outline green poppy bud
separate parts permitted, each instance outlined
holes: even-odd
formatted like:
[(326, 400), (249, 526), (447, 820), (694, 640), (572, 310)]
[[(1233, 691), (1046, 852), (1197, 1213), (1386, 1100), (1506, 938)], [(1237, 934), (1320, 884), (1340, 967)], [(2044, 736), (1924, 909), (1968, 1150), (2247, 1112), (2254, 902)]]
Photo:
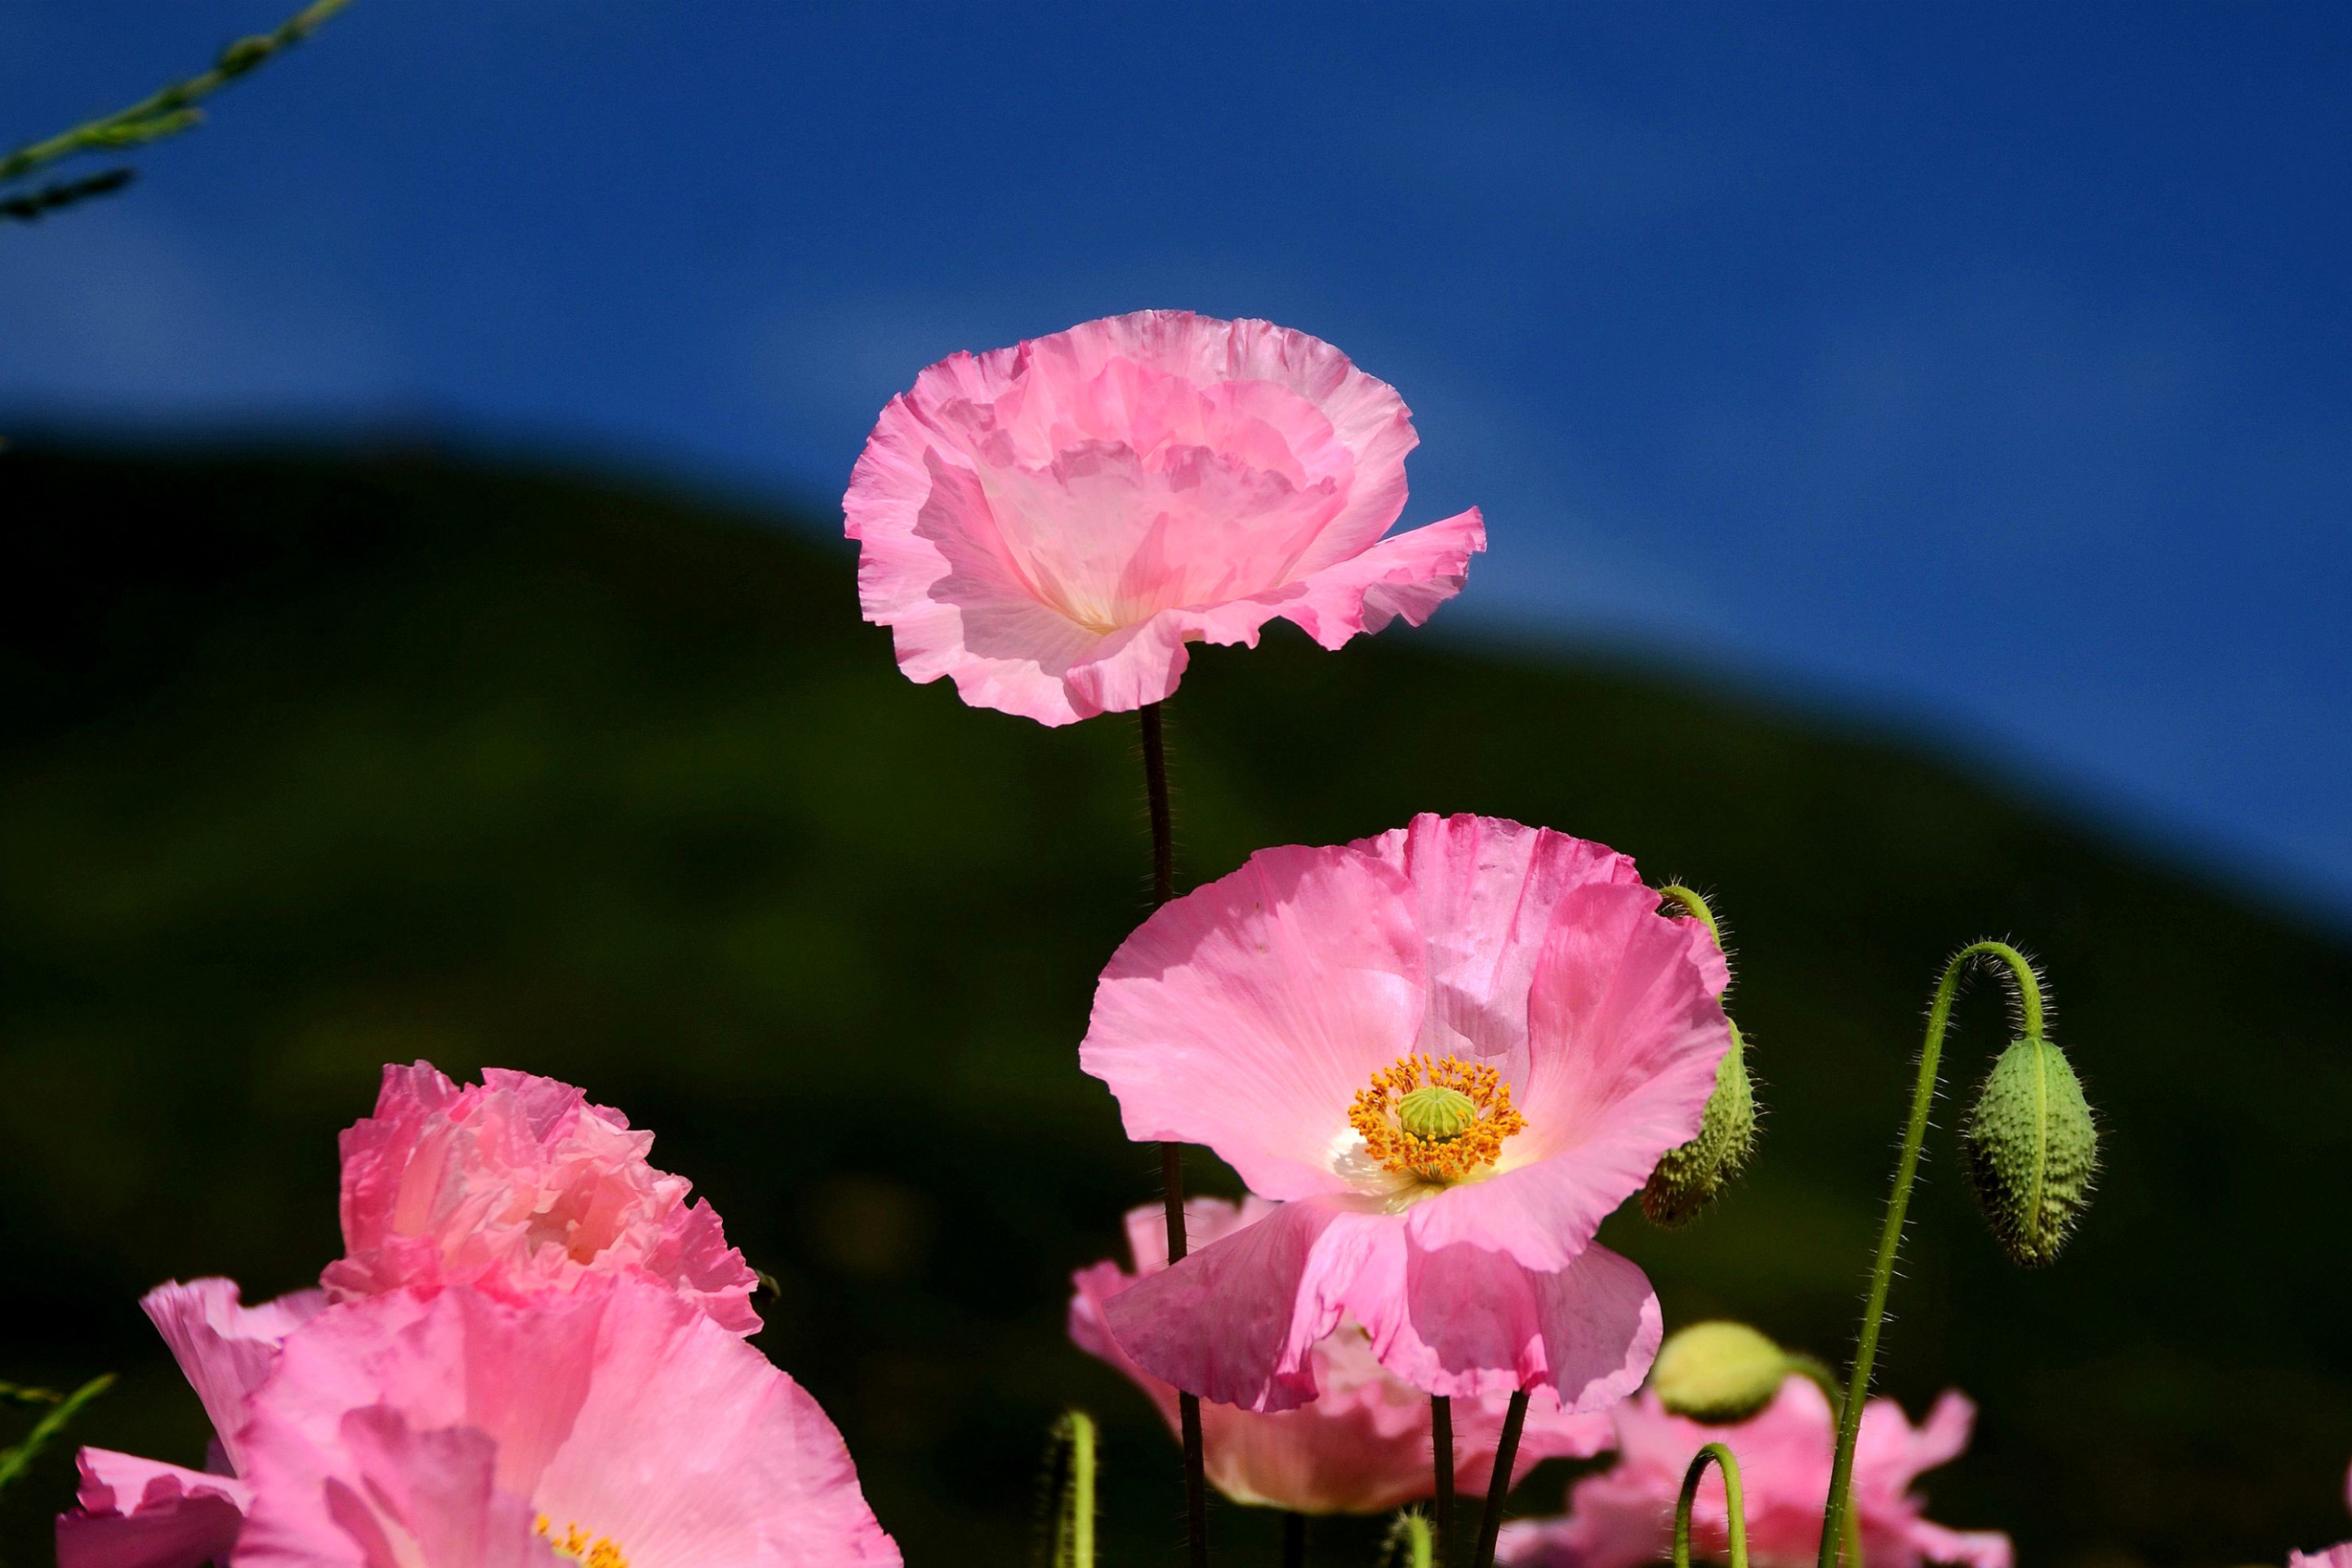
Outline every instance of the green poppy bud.
[(2053, 1262), (2086, 1204), (2097, 1166), (2097, 1131), (2078, 1078), (2059, 1047), (2037, 1035), (2013, 1041), (1997, 1060), (1962, 1131), (1966, 1170), (1977, 1200), (1997, 1240), (2014, 1261), (2029, 1268)]
[(1732, 1045), (1718, 1065), (1716, 1084), (1705, 1107), (1701, 1130), (1696, 1138), (1664, 1154), (1654, 1167), (1641, 1195), (1643, 1213), (1653, 1223), (1670, 1229), (1693, 1222), (1745, 1163), (1754, 1147), (1756, 1121), (1752, 1085), (1744, 1059), (1744, 1045), (1736, 1023), (1732, 1027)]
[(1718, 1321), (1690, 1325), (1667, 1337), (1660, 1350), (1651, 1373), (1651, 1387), (1668, 1412), (1710, 1425), (1729, 1425), (1748, 1419), (1770, 1403), (1792, 1367), (1790, 1356), (1764, 1334), (1741, 1323)]

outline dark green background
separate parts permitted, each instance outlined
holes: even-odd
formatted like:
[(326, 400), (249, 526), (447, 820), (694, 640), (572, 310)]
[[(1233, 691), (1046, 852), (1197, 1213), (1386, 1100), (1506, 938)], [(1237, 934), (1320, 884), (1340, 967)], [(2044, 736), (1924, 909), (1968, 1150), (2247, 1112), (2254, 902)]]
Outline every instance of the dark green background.
[[(369, 1109), (379, 1063), (425, 1056), (456, 1075), (502, 1063), (571, 1079), (658, 1132), (657, 1162), (694, 1178), (751, 1259), (783, 1282), (760, 1343), (821, 1397), (850, 1439), (875, 1508), (916, 1563), (1012, 1563), (1024, 1553), (1042, 1427), (1072, 1400), (1107, 1419), (1108, 1562), (1170, 1561), (1178, 1534), (1175, 1461), (1140, 1400), (1062, 1340), (1066, 1274), (1114, 1248), (1118, 1213), (1154, 1193), (1152, 1157), (1122, 1142), (1109, 1096), (1075, 1067), (1095, 973), (1141, 913), (1147, 853), (1130, 718), (1049, 731), (906, 682), (856, 607), (851, 554), (817, 531), (634, 489), (420, 457), (205, 458), (30, 448), (0, 458), (0, 1376), (125, 1375), (81, 1429), (90, 1440), (193, 1462), (204, 1426), (133, 1300), (163, 1278), (230, 1273), (256, 1297), (305, 1284), (336, 1251), (334, 1131)], [(2339, 1495), (2352, 1441), (2352, 1332), (2343, 1303), (2352, 953), (2308, 920), (2129, 858), (2092, 832), (1900, 745), (1610, 661), (1516, 658), (1400, 628), (1328, 655), (1279, 627), (1260, 651), (1202, 650), (1169, 712), (1183, 878), (1213, 878), (1261, 845), (1344, 841), (1428, 809), (1496, 813), (1596, 837), (1715, 892), (1738, 950), (1736, 994), (1768, 1113), (1753, 1173), (1698, 1228), (1668, 1236), (1621, 1214), (1606, 1236), (1652, 1271), (1672, 1322), (1730, 1313), (1830, 1355), (1848, 1342), (1931, 979), (1960, 941), (2013, 934), (2048, 963), (2057, 1024), (2107, 1123), (2104, 1188), (2071, 1254), (2053, 1271), (2010, 1268), (1969, 1213), (1946, 1131), (1936, 1134), (1882, 1369), (1913, 1411), (1953, 1384), (1984, 1405), (1976, 1450), (1928, 1482), (1939, 1519), (2012, 1531), (2028, 1563), (2266, 1562), (2350, 1534)], [(0, 1553), (35, 1563), (70, 1478), (62, 1451), (1, 1504)], [(1964, 1091), (2000, 1041), (2000, 1007), (1982, 994), (1964, 1004), (1951, 1073)], [(1272, 1521), (1228, 1508), (1219, 1525), (1234, 1550), (1271, 1545)], [(1356, 1561), (1366, 1532), (1332, 1528), (1318, 1550)], [(1558, 1506), (1555, 1469), (1521, 1490), (1522, 1508)]]

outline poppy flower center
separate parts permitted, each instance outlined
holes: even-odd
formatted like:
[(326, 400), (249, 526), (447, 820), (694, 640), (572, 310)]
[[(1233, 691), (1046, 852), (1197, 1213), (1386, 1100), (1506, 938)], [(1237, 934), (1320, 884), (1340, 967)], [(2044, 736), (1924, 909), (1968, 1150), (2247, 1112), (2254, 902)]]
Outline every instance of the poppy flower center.
[(1466, 1064), (1450, 1055), (1439, 1060), (1411, 1054), (1374, 1074), (1369, 1086), (1357, 1092), (1348, 1117), (1372, 1158), (1387, 1171), (1447, 1185), (1468, 1178), (1495, 1162), (1504, 1140), (1526, 1129), (1525, 1118), (1513, 1107), (1510, 1089), (1494, 1067)]
[(545, 1514), (537, 1518), (535, 1531), (558, 1555), (582, 1563), (584, 1568), (628, 1568), (628, 1560), (616, 1542), (607, 1537), (591, 1535), (574, 1523), (567, 1523), (561, 1532), (554, 1530), (551, 1520)]

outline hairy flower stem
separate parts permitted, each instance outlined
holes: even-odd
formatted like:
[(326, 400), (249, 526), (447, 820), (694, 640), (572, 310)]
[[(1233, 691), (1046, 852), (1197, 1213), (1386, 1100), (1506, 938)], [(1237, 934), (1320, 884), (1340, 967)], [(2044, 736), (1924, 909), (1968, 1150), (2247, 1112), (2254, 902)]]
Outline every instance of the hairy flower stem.
[[(1792, 1374), (1802, 1376), (1822, 1390), (1833, 1424), (1839, 1421), (1844, 1404), (1844, 1390), (1838, 1384), (1832, 1368), (1810, 1354), (1791, 1353), (1788, 1359)], [(1844, 1543), (1843, 1562), (1846, 1568), (1862, 1568), (1863, 1561), (1861, 1547), (1859, 1512), (1849, 1507), (1844, 1515)]]
[(1430, 1521), (1416, 1511), (1407, 1511), (1397, 1516), (1383, 1543), (1379, 1559), (1380, 1568), (1443, 1568), (1443, 1563), (1433, 1555)]
[(1439, 1563), (1449, 1563), (1455, 1499), (1454, 1464), (1451, 1402), (1449, 1396), (1431, 1395), (1433, 1449), (1434, 1475), (1434, 1551)]
[(1073, 1409), (1053, 1426), (1049, 1447), (1045, 1494), (1049, 1511), (1045, 1542), (1047, 1555), (1041, 1568), (1095, 1568), (1097, 1431), (1091, 1417)]
[[(1143, 705), (1139, 713), (1152, 849), (1152, 908), (1158, 909), (1174, 897), (1172, 825), (1167, 773), (1164, 733), (1160, 703)], [(1205, 1568), (1207, 1558), (1204, 1447), (1198, 1395), (1179, 1393), (1180, 1426), (1184, 1459), (1186, 1510), (1191, 1568)], [(1163, 1199), (1169, 1263), (1171, 1267), (1188, 1255), (1181, 1144), (1164, 1142), (1160, 1145)]]
[(1838, 1437), (1817, 1561), (1820, 1568), (1835, 1568), (1850, 1510), (1853, 1468), (1859, 1426), (1869, 1390), (1879, 1336), (1918, 1160), (1937, 1084), (1941, 1051), (1960, 979), (1978, 960), (1990, 958), (2007, 963), (2025, 1037), (2040, 1037), (2044, 1022), (2040, 981), (2024, 955), (2005, 942), (1986, 940), (1963, 948), (1948, 963), (1933, 1000), (1920, 1057), (1912, 1104), (1866, 1300), (1856, 1353), (1843, 1406), (1838, 1412)]
[(1721, 1468), (1725, 1487), (1730, 1568), (1748, 1568), (1747, 1537), (1741, 1477), (1738, 1459), (1729, 1447), (1721, 1443), (1710, 1443), (1702, 1447), (1693, 1459), (1683, 1480), (1675, 1515), (1673, 1568), (1690, 1568), (1690, 1525), (1696, 1494), (1710, 1462)]
[(1511, 1394), (1495, 1459), (1495, 1468), (1487, 1493), (1473, 1568), (1492, 1568), (1506, 1498), (1511, 1488), (1513, 1472), (1530, 1395), (1525, 1389)]
[(1690, 914), (1701, 921), (1719, 949), (1722, 945), (1722, 936), (1717, 921), (1706, 899), (1693, 889), (1680, 884), (1669, 884), (1657, 889), (1661, 900), (1670, 900), (1679, 904)]

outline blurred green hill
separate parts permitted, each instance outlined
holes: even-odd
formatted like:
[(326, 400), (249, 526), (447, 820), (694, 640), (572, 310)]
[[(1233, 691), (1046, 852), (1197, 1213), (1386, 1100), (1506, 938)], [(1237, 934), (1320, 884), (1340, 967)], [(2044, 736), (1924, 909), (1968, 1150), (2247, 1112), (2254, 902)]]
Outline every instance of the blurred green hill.
[[(572, 1079), (659, 1133), (656, 1161), (696, 1180), (753, 1261), (782, 1282), (761, 1342), (835, 1414), (909, 1561), (1009, 1564), (1024, 1557), (1044, 1425), (1072, 1400), (1108, 1421), (1106, 1542), (1115, 1563), (1167, 1561), (1181, 1530), (1173, 1452), (1138, 1397), (1063, 1342), (1067, 1273), (1115, 1248), (1119, 1212), (1154, 1194), (1154, 1159), (1122, 1142), (1109, 1097), (1075, 1067), (1095, 973), (1141, 913), (1147, 851), (1130, 720), (1049, 731), (906, 682), (856, 607), (851, 554), (818, 530), (623, 486), (418, 456), (205, 457), (31, 448), (0, 458), (0, 1375), (58, 1381), (112, 1367), (126, 1377), (82, 1425), (86, 1439), (194, 1462), (205, 1429), (134, 1298), (163, 1278), (234, 1274), (254, 1298), (305, 1284), (336, 1251), (334, 1132), (370, 1108), (379, 1063), (425, 1057), (456, 1075), (502, 1063)], [(1914, 1413), (1948, 1384), (1982, 1402), (1977, 1448), (1927, 1484), (1939, 1520), (2011, 1530), (2029, 1565), (2268, 1562), (2352, 1534), (2340, 1500), (2352, 1430), (2344, 1194), (2352, 1162), (2352, 952), (2304, 919), (2126, 857), (2092, 832), (1902, 745), (1610, 662), (1556, 664), (1397, 629), (1329, 656), (1281, 627), (1262, 651), (1202, 650), (1169, 712), (1183, 879), (1217, 876), (1265, 844), (1347, 840), (1431, 809), (1497, 813), (1597, 837), (1715, 892), (1738, 948), (1737, 1004), (1769, 1110), (1753, 1173), (1696, 1229), (1669, 1236), (1621, 1214), (1608, 1237), (1651, 1270), (1673, 1321), (1730, 1313), (1830, 1355), (1847, 1346), (1932, 976), (1961, 940), (2012, 933), (2048, 962), (2065, 1042), (2107, 1121), (2104, 1188), (2071, 1254), (2052, 1271), (2011, 1269), (1969, 1213), (1946, 1129), (1937, 1134), (1882, 1369)], [(70, 1475), (63, 1452), (5, 1500), (0, 1555), (37, 1563)], [(2001, 1038), (2000, 1007), (1987, 992), (1964, 1004), (1951, 1072), (1964, 1092)], [(1233, 1549), (1271, 1552), (1273, 1521), (1223, 1510)], [(1318, 1556), (1364, 1563), (1365, 1531), (1332, 1527)], [(1557, 1508), (1561, 1473), (1549, 1468), (1519, 1493), (1523, 1510)]]

